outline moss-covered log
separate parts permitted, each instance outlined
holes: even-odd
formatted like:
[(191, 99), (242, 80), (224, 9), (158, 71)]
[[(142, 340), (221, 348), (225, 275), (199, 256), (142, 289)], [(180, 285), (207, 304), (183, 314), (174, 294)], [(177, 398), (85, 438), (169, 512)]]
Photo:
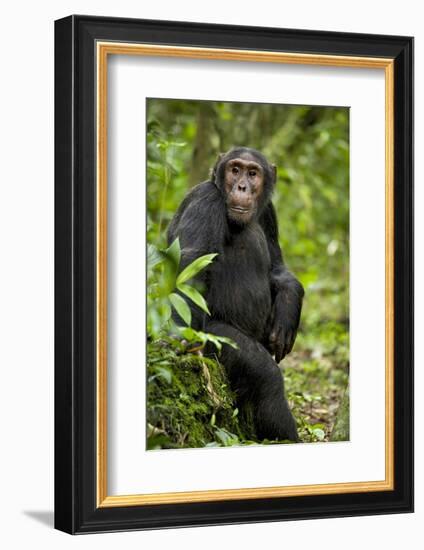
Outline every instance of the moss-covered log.
[(209, 446), (233, 445), (250, 441), (256, 442), (252, 422), (246, 418), (241, 418), (235, 404), (234, 396), (230, 389), (225, 371), (218, 362), (193, 353), (179, 353), (164, 342), (156, 342), (148, 344), (147, 415), (147, 449), (200, 447)]

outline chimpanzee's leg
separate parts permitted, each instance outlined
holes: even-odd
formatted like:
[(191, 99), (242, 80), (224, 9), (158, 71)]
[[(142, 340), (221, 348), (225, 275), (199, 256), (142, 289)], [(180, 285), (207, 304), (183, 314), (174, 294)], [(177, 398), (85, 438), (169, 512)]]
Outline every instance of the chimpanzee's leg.
[[(237, 350), (228, 345), (224, 345), (222, 350), (218, 357), (220, 361), (225, 367), (233, 389), (237, 392), (241, 399), (247, 399), (253, 406), (257, 435), (261, 439), (270, 439), (299, 441), (295, 422), (290, 410), (284, 394), (284, 383), (281, 371), (270, 354), (261, 344), (230, 325), (212, 320), (207, 326), (207, 331), (217, 335), (229, 337), (239, 346)], [(216, 349), (208, 346), (205, 353), (218, 355)]]

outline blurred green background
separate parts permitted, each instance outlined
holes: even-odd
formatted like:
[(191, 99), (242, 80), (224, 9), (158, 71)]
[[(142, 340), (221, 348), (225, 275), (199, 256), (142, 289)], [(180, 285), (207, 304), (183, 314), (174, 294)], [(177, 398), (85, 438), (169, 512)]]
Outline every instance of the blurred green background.
[[(287, 393), (303, 439), (307, 441), (329, 440), (342, 398), (347, 393), (349, 361), (349, 108), (157, 99), (148, 99), (147, 104), (147, 220), (148, 242), (158, 248), (166, 247), (166, 228), (189, 188), (207, 179), (218, 155), (234, 146), (248, 146), (259, 150), (277, 167), (278, 177), (273, 199), (278, 218), (280, 241), (286, 264), (306, 288), (300, 329), (294, 350), (281, 364), (284, 369)], [(348, 439), (346, 430), (340, 439)]]

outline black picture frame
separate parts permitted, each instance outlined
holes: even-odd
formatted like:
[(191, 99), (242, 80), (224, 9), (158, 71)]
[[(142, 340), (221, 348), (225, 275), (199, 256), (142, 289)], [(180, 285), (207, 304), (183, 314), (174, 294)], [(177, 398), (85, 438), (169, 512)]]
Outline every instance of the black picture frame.
[[(413, 39), (409, 37), (234, 26), (82, 16), (73, 15), (55, 22), (55, 527), (71, 534), (138, 529), (208, 525), (409, 512), (413, 511)], [(96, 41), (123, 42), (280, 52), (393, 59), (394, 64), (394, 310), (394, 490), (333, 494), (131, 506), (97, 507), (96, 438), (96, 238)]]

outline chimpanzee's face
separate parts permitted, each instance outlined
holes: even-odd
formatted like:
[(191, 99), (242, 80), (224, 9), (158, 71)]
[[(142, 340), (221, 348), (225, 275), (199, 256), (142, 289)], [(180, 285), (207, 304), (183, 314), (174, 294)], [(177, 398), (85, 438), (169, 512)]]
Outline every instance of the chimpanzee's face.
[(226, 196), (227, 214), (229, 219), (241, 225), (247, 225), (254, 217), (258, 208), (258, 202), (263, 190), (265, 175), (262, 167), (253, 156), (247, 153), (243, 153), (239, 157), (231, 159), (226, 162), (224, 176), (224, 189)]

